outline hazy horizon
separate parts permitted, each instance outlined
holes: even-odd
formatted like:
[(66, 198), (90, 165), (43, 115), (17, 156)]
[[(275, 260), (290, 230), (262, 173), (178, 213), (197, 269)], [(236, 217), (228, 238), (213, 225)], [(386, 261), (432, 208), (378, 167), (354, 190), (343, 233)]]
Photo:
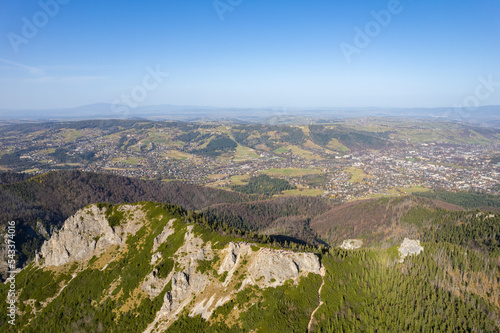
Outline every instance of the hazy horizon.
[(71, 108), (97, 103), (123, 105), (132, 108), (166, 104), (207, 107), (246, 108), (344, 108), (348, 107), (417, 108), (500, 105), (500, 42), (498, 38), (500, 6), (496, 1), (457, 1), (452, 3), (402, 0), (353, 2), (320, 0), (314, 3), (275, 1), (210, 1), (198, 3), (169, 3), (154, 1), (141, 2), (45, 0), (28, 2), (0, 0), (1, 37), (0, 69), (1, 109), (38, 109)]

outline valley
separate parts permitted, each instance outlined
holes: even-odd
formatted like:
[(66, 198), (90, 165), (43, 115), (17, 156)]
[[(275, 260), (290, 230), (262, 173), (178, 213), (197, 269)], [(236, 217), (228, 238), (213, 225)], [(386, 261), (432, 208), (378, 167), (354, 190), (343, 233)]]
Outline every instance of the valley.
[(500, 332), (500, 82), (499, 61), (500, 1), (254, 1), (232, 0), (194, 1), (6, 1), (1, 2), (3, 45), (0, 66), (0, 333), (496, 333)]
[[(282, 332), (284, 327), (293, 332), (416, 331), (497, 331), (500, 327), (498, 257), (500, 253), (499, 133), (495, 130), (419, 122), (418, 128), (410, 131), (408, 125), (390, 127), (380, 119), (369, 126), (363, 120), (324, 125), (235, 125), (112, 120), (14, 125), (1, 127), (0, 220), (2, 243), (6, 244), (9, 237), (7, 221), (15, 221), (16, 267), (9, 267), (4, 259), (0, 265), (0, 297), (7, 297), (11, 269), (17, 268), (16, 283), (18, 294), (18, 332), (101, 332)], [(404, 258), (400, 253), (404, 244), (420, 244), (423, 248)], [(430, 137), (424, 126), (440, 131), (440, 139)], [(0, 248), (0, 257), (9, 258), (7, 246)], [(472, 141), (460, 139), (465, 130), (471, 135)], [(6, 303), (1, 303), (0, 310), (7, 312)]]
[(305, 195), (326, 197), (340, 202), (360, 199), (402, 195), (431, 190), (466, 191), (481, 191), (493, 194), (499, 194), (500, 165), (497, 161), (500, 141), (500, 130), (455, 123), (410, 120), (384, 121), (377, 119), (361, 119), (322, 125), (248, 125), (112, 120), (14, 125), (0, 128), (0, 164), (4, 169), (17, 172), (44, 173), (51, 170), (70, 169), (107, 173), (143, 179), (178, 180), (194, 184), (230, 190), (254, 177), (265, 174), (287, 180), (296, 189), (285, 191), (281, 195)]

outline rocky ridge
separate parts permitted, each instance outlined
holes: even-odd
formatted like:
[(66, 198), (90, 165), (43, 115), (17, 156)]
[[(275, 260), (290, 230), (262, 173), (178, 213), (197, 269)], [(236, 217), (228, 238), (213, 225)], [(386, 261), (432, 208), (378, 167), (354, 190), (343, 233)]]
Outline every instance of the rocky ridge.
[(139, 230), (143, 223), (144, 215), (137, 206), (124, 205), (119, 208), (121, 211), (130, 213), (131, 217), (126, 223), (112, 228), (109, 223), (103, 211), (96, 205), (92, 205), (79, 211), (73, 216), (67, 219), (60, 231), (54, 233), (50, 239), (44, 243), (35, 260), (38, 262), (43, 258), (42, 264), (44, 267), (51, 266), (60, 266), (72, 261), (86, 260), (92, 258), (94, 255), (99, 256), (113, 245), (123, 245), (129, 235), (133, 235)]
[[(216, 247), (210, 241), (205, 242), (195, 230), (193, 224), (175, 227), (176, 219), (170, 219), (152, 241), (149, 263), (152, 269), (140, 284), (139, 292), (152, 300), (160, 295), (167, 286), (172, 286), (164, 294), (162, 306), (144, 332), (161, 332), (168, 328), (180, 315), (187, 313), (191, 316), (201, 315), (205, 319), (209, 319), (215, 310), (235, 297), (238, 292), (249, 286), (256, 286), (263, 289), (280, 286), (291, 280), (296, 285), (302, 276), (306, 276), (310, 273), (320, 275), (322, 266), (317, 256), (311, 253), (301, 253), (260, 247), (256, 244), (241, 242), (230, 242), (222, 248)], [(110, 259), (104, 255), (111, 249), (117, 253), (127, 249), (127, 239), (135, 234), (144, 226), (150, 224), (141, 205), (122, 205), (117, 208), (125, 217), (121, 224), (111, 227), (105, 212), (96, 205), (91, 205), (79, 211), (73, 216), (66, 220), (62, 229), (45, 242), (37, 256), (37, 266), (48, 270), (77, 261), (84, 266), (94, 257), (100, 261), (104, 258), (108, 262), (101, 262), (100, 270), (104, 271), (114, 258)], [(156, 264), (164, 260), (161, 249), (163, 244), (169, 246), (170, 238), (179, 232), (183, 233), (183, 242), (171, 258), (176, 263), (167, 276), (160, 277)], [(209, 263), (210, 269), (200, 269), (200, 265)], [(112, 295), (112, 290), (108, 290), (108, 295)]]

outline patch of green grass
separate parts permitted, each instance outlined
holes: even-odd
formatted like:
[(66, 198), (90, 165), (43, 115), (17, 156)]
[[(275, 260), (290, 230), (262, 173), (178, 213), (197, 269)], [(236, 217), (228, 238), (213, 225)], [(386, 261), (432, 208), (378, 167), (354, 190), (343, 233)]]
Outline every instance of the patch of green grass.
[(324, 190), (316, 189), (296, 189), (292, 190), (288, 190), (284, 191), (281, 195), (276, 195), (279, 196), (310, 196), (314, 197), (319, 196), (324, 194)]
[(139, 164), (139, 160), (136, 158), (129, 158), (127, 159), (122, 161), (123, 164), (132, 165), (137, 165)]
[(399, 246), (394, 246), (387, 249), (387, 255), (389, 256), (390, 260), (394, 260), (399, 259), (399, 250), (398, 252)]
[(219, 278), (219, 281), (223, 283), (224, 283), (228, 275), (228, 272), (226, 271), (224, 272), (223, 272)]
[(290, 150), (286, 147), (281, 147), (274, 150), (274, 152), (278, 154), (286, 153)]
[(98, 259), (99, 258), (95, 255), (89, 260), (88, 265), (87, 267), (91, 267)]
[(217, 273), (214, 267), (219, 261), (220, 259), (221, 258), (217, 255), (216, 254), (212, 260), (200, 260), (198, 261), (198, 265), (196, 269), (196, 271), (202, 274), (204, 274), (207, 272), (211, 271), (214, 276), (217, 276)]
[(289, 168), (284, 168), (282, 169), (273, 168), (266, 170), (260, 172), (271, 176), (293, 177), (299, 177), (307, 175), (319, 174), (323, 172), (319, 169), (311, 169)]
[(213, 313), (213, 317), (217, 320), (219, 317), (220, 316), (223, 321), (230, 313), (233, 309), (235, 305), (234, 301), (230, 300), (232, 301), (229, 301), (223, 305), (217, 308)]
[(118, 207), (108, 203), (98, 203), (97, 206), (101, 212), (104, 208), (106, 218), (108, 221), (109, 225), (113, 228), (121, 224), (124, 220), (124, 215), (123, 211), (118, 210)]
[(365, 178), (369, 178), (371, 177), (362, 170), (363, 169), (352, 167), (348, 168), (344, 170), (349, 173), (351, 176), (350, 180), (348, 180), (352, 183), (363, 183)]
[(172, 259), (166, 258), (168, 259), (164, 259), (157, 265), (158, 273), (158, 278), (162, 279), (167, 277), (174, 267), (174, 262)]

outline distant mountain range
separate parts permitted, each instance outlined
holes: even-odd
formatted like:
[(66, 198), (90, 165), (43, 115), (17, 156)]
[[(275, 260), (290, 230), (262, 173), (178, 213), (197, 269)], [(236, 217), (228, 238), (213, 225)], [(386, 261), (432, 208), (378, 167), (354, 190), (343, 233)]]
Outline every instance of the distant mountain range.
[(140, 106), (136, 108), (130, 108), (126, 106), (101, 103), (72, 108), (52, 109), (0, 109), (0, 120), (15, 121), (37, 121), (91, 119), (121, 119), (140, 118), (154, 120), (201, 121), (222, 121), (236, 123), (298, 124), (326, 122), (350, 118), (367, 117), (391, 117), (433, 119), (473, 123), (496, 127), (500, 125), (500, 105), (478, 107), (473, 109), (451, 107), (447, 108), (384, 108), (380, 107), (352, 108), (333, 107), (313, 108), (231, 108), (195, 106), (164, 105), (146, 106)]

